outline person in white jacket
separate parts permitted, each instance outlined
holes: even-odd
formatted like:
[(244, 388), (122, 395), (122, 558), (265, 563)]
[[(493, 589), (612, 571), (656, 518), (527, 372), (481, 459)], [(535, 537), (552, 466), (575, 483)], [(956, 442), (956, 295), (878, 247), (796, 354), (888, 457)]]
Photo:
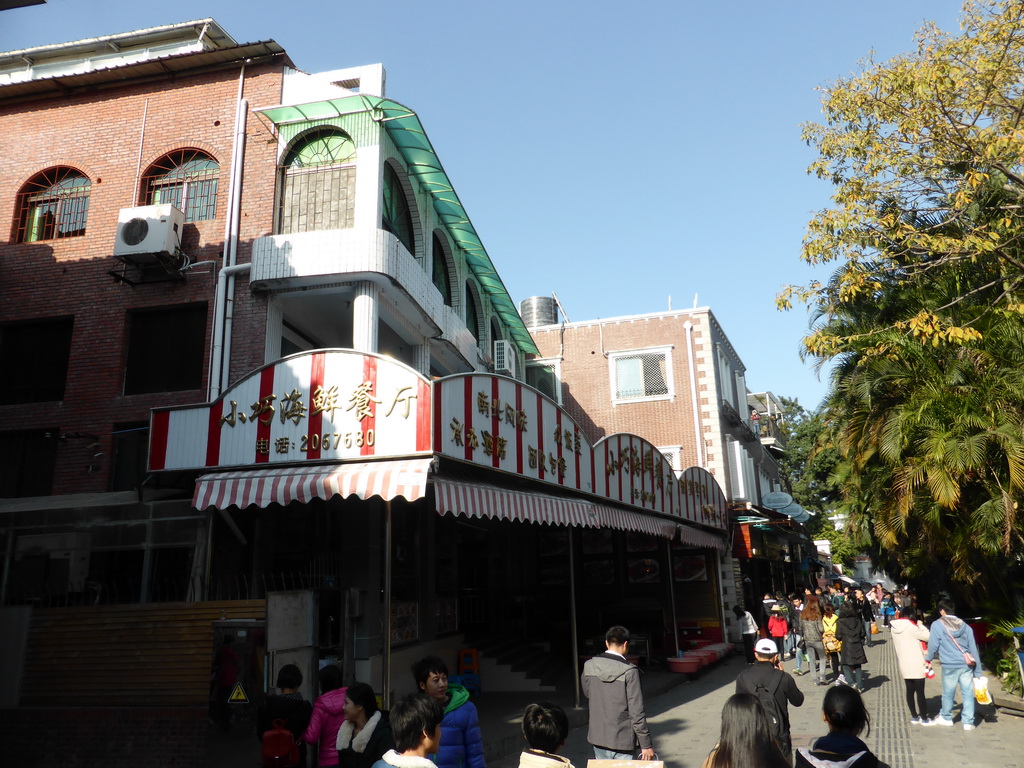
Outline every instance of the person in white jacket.
[(906, 687), (906, 701), (911, 714), (911, 723), (927, 726), (934, 725), (934, 721), (928, 717), (925, 696), (925, 682), (926, 672), (923, 643), (928, 643), (930, 636), (929, 629), (925, 627), (916, 608), (906, 607), (901, 618), (892, 620), (890, 627), (892, 641), (901, 673)]
[(434, 698), (416, 693), (407, 696), (395, 704), (390, 713), (390, 720), (396, 748), (386, 752), (382, 758), (373, 764), (373, 768), (436, 768), (430, 756), (437, 753), (441, 739), (441, 722), (444, 716), (443, 708)]

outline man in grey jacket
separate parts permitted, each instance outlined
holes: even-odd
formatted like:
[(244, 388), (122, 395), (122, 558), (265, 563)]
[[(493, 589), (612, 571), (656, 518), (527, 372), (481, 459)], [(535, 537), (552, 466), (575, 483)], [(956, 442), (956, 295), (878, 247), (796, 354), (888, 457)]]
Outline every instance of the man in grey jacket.
[(641, 760), (653, 760), (655, 754), (644, 711), (639, 669), (626, 660), (630, 634), (624, 627), (614, 626), (608, 630), (605, 637), (606, 651), (590, 659), (585, 663), (582, 675), (582, 690), (589, 700), (589, 722), (588, 741), (594, 747), (595, 759), (632, 759), (637, 745), (641, 748)]

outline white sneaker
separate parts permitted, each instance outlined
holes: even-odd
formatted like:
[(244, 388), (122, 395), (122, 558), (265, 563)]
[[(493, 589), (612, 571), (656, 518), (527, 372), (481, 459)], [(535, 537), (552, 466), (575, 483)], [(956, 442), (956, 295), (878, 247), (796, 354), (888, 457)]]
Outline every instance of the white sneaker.
[(975, 728), (976, 727), (972, 724), (964, 724), (963, 729), (966, 731), (974, 730)]
[(945, 718), (940, 715), (933, 720), (934, 724), (950, 727), (954, 726), (954, 722), (950, 719)]
[(834, 685), (839, 686), (844, 685), (848, 685), (844, 675), (840, 674), (834, 682)]

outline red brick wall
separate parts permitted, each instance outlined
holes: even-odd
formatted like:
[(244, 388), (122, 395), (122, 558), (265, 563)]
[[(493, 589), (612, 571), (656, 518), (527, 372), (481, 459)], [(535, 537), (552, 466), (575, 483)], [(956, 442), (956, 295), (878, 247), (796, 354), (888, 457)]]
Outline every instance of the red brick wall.
[[(135, 190), (141, 148), (141, 172), (166, 152), (185, 147), (199, 147), (214, 156), (221, 164), (216, 219), (186, 225), (183, 246), (195, 261), (218, 259), (223, 250), (239, 71), (237, 67), (154, 82), (134, 83), (19, 104), (4, 103), (0, 91), (0, 237), (0, 323), (72, 314), (75, 319), (64, 401), (35, 404), (0, 405), (0, 431), (49, 427), (101, 436), (100, 448), (88, 448), (89, 440), (69, 440), (59, 445), (53, 493), (108, 491), (113, 423), (148, 420), (150, 407), (205, 401), (213, 320), (215, 279), (209, 266), (198, 269), (181, 282), (131, 286), (117, 282), (107, 273), (118, 265), (112, 255), (119, 209), (140, 204)], [(167, 306), (200, 301), (209, 303), (203, 388), (183, 392), (122, 396), (126, 350), (126, 312), (133, 309)], [(70, 165), (83, 171), (93, 181), (85, 236), (15, 244), (15, 199), (20, 188), (35, 173), (55, 165)], [(247, 126), (243, 204), (238, 261), (249, 261), (252, 239), (272, 232), (276, 145), (266, 127), (250, 112)], [(237, 280), (232, 379), (263, 363), (265, 300), (251, 295), (245, 275)], [(247, 69), (244, 94), (251, 107), (277, 103), (280, 95), (282, 65), (270, 64)], [(96, 452), (102, 452), (100, 471), (90, 474), (85, 471)], [(32, 376), (32, 371), (2, 371), (0, 375)]]
[[(693, 413), (687, 340), (684, 324), (689, 319), (694, 325), (694, 342), (699, 359), (708, 333), (701, 326), (704, 316), (671, 315), (591, 325), (568, 325), (563, 329), (531, 330), (543, 358), (562, 356), (560, 371), (563, 388), (563, 404), (594, 440), (619, 432), (636, 434), (649, 440), (657, 446), (682, 445), (681, 467), (687, 467), (697, 463), (693, 424)], [(674, 392), (673, 400), (613, 404), (609, 363), (604, 353), (643, 349), (671, 345)], [(698, 390), (702, 389), (703, 375), (698, 371)]]
[[(208, 725), (205, 708), (89, 708), (67, 709), (43, 708), (0, 709), (0, 740), (4, 745), (4, 765), (40, 768), (66, 768), (72, 766), (115, 768), (137, 768), (141, 766), (158, 766), (162, 768), (200, 768), (204, 763)], [(253, 746), (254, 764), (257, 752)]]

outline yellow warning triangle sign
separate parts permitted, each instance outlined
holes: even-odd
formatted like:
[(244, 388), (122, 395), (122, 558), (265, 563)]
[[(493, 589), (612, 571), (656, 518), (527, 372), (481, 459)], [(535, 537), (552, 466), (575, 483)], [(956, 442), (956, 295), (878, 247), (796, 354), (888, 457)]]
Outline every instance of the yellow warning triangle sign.
[(228, 699), (229, 703), (235, 703), (246, 704), (250, 702), (241, 684), (237, 682)]

